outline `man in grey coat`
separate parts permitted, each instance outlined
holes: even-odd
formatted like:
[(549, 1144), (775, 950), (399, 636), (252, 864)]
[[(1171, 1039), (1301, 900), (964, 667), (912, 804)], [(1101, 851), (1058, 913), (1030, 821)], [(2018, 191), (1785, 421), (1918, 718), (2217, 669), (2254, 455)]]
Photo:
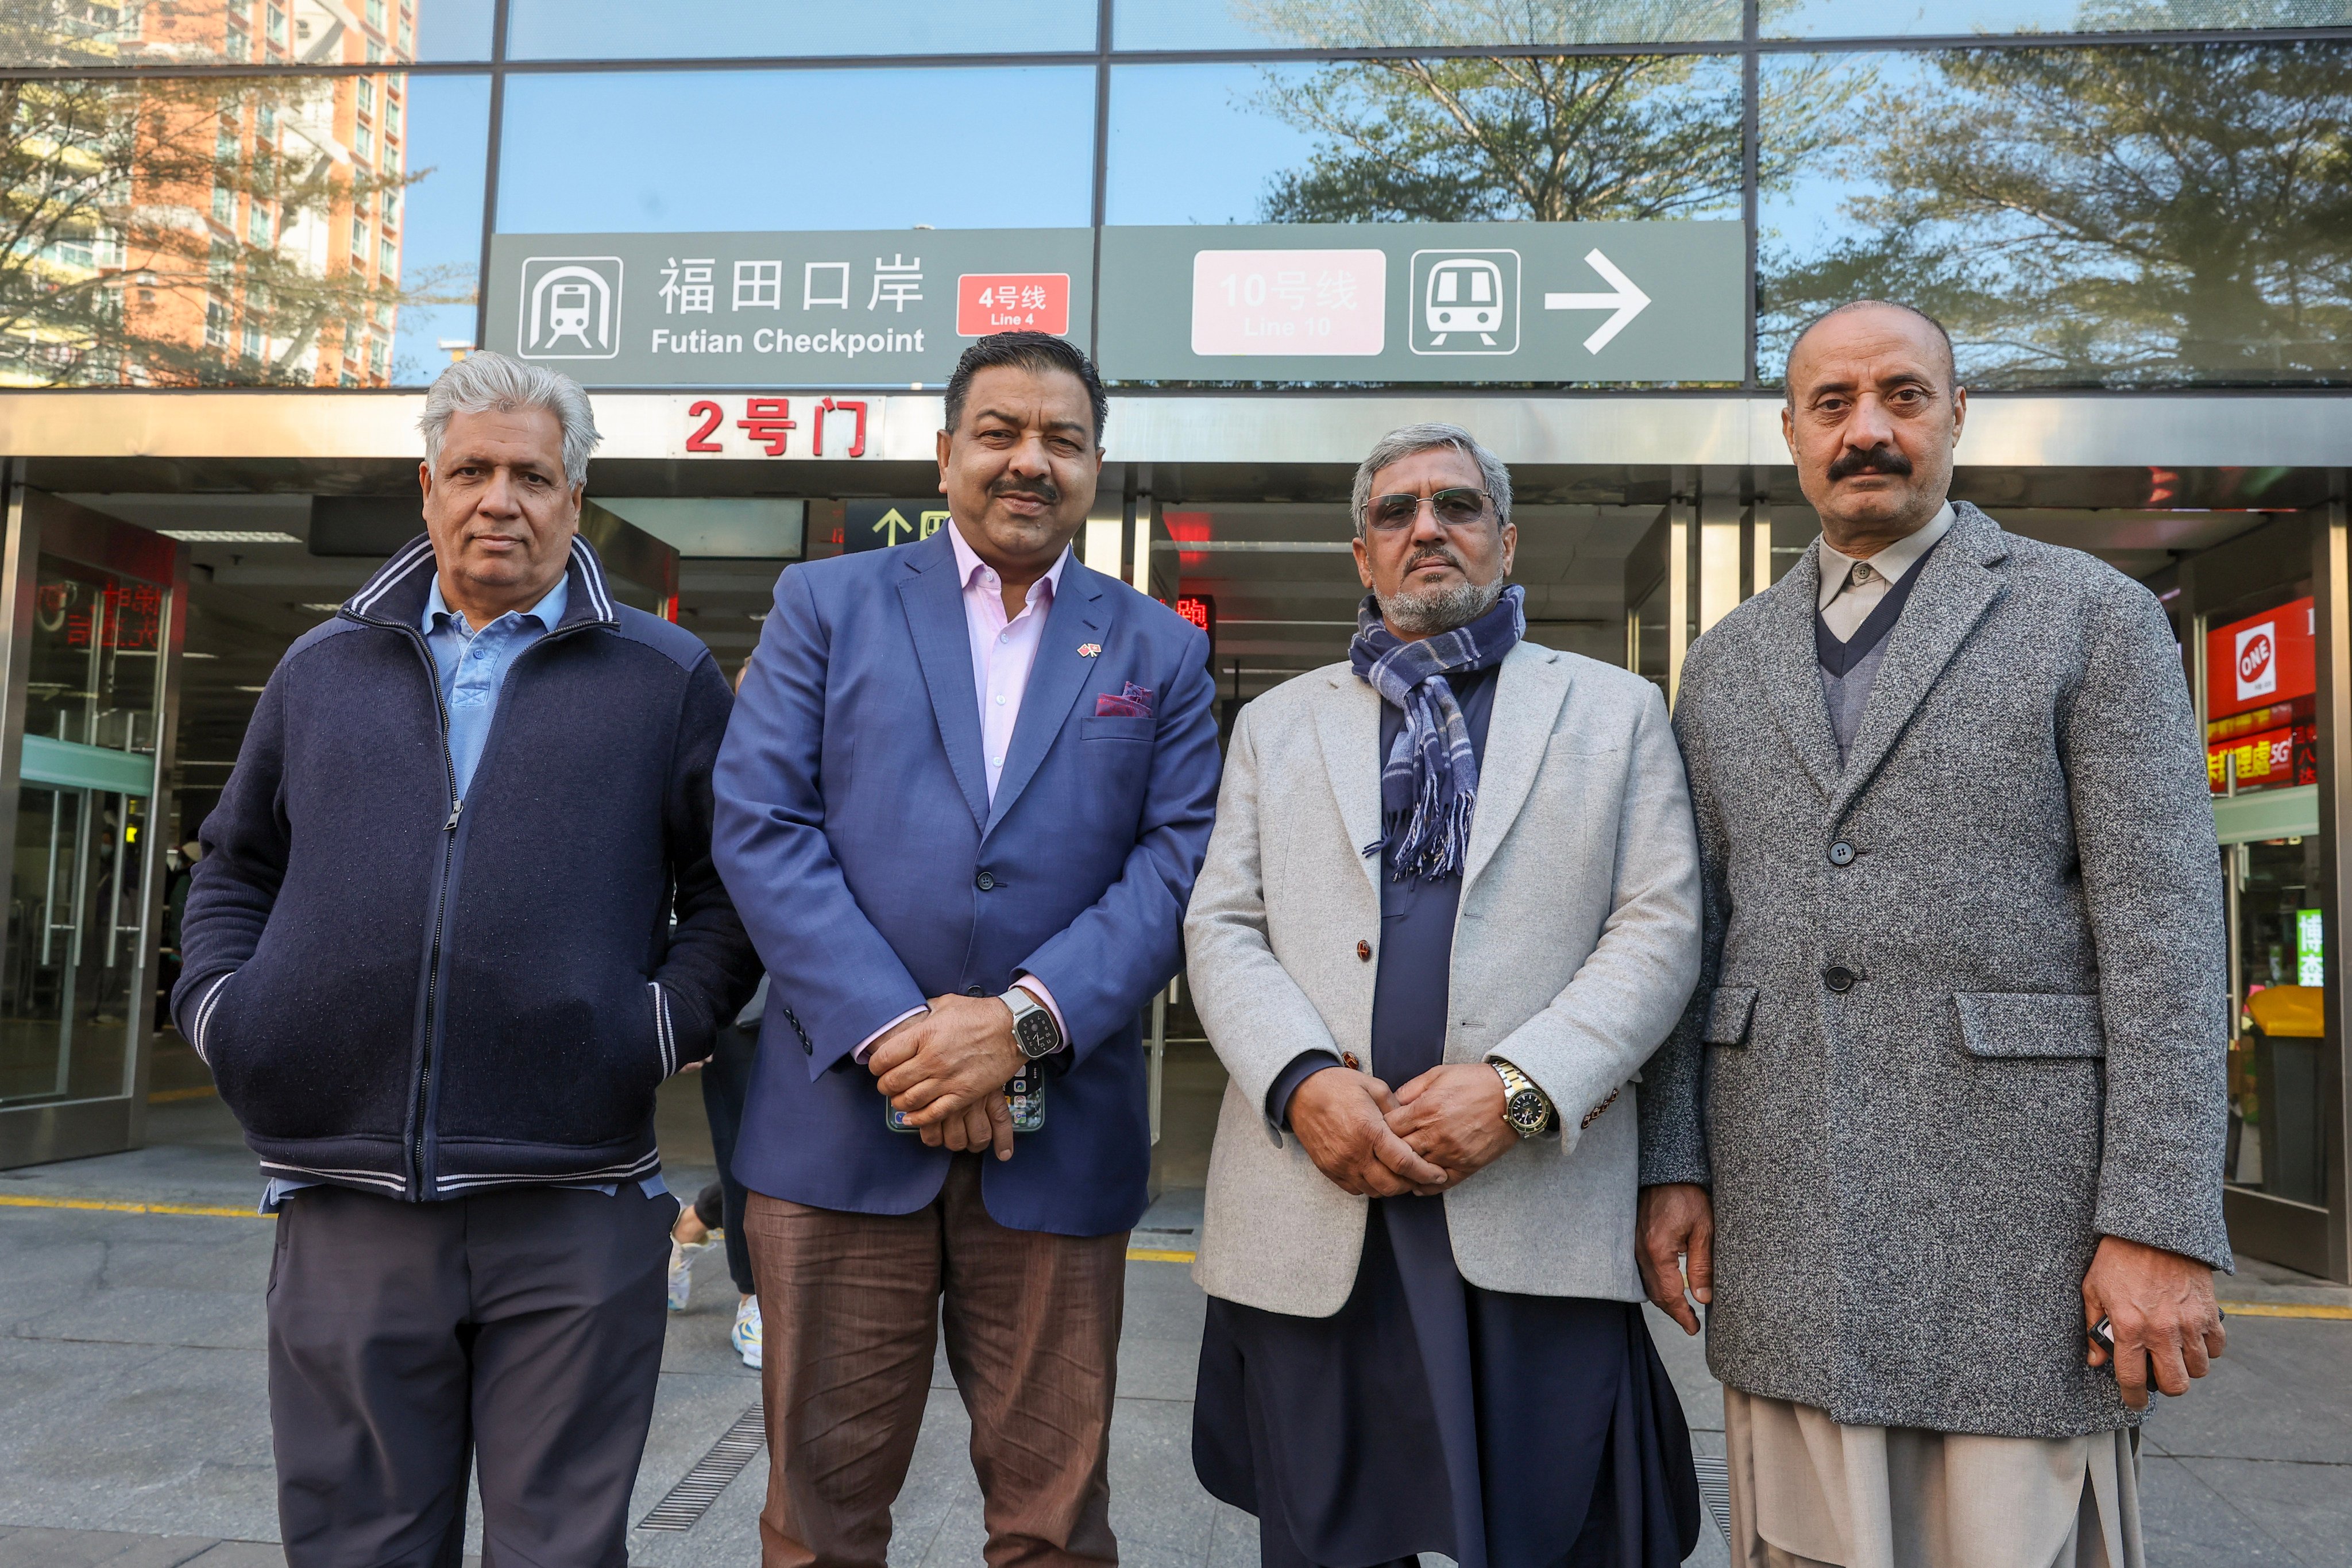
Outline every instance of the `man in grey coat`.
[(1973, 506), (1947, 500), (1966, 405), (1944, 329), (1909, 308), (1864, 300), (1815, 321), (1790, 350), (1784, 432), (1823, 538), (1780, 583), (1736, 609), (1691, 648), (1675, 710), (1697, 820), (1706, 891), (1705, 967), (1685, 1021), (1650, 1065), (1641, 1094), (1642, 1268), (1654, 1300), (1696, 1333), (1689, 1295), (1708, 1305), (1709, 1363), (1725, 1384), (1735, 1560), (1743, 1568), (1833, 1563), (1856, 1568), (2134, 1568), (2142, 1562), (2132, 1435), (2152, 1384), (2179, 1395), (2223, 1346), (2210, 1271), (2231, 1261), (2221, 1205), (2226, 1027), (2221, 883), (2202, 757), (2175, 639), (2151, 595), (2089, 555), (2011, 535)]

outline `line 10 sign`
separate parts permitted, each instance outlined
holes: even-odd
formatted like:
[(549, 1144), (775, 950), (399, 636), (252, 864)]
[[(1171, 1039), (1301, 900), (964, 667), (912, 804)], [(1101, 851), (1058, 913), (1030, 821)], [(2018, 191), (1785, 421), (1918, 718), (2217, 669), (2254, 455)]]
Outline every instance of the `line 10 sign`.
[(1195, 355), (1378, 356), (1385, 342), (1385, 253), (1376, 249), (1202, 249), (1194, 257), (1192, 304), (1192, 345)]

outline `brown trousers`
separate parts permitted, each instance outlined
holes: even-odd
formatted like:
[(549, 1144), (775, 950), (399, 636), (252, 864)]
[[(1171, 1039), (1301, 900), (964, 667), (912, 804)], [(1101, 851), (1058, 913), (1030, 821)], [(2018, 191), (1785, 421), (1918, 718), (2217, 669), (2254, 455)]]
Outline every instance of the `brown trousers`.
[(763, 1568), (884, 1568), (893, 1502), (903, 1484), (923, 1418), (940, 1324), (951, 1373), (971, 1421), (971, 1455), (982, 1492), (990, 1567), (1117, 1563), (1117, 1545), (1108, 1521), (1108, 1445), (1122, 1311), (1126, 1235), (1075, 1237), (1004, 1228), (984, 1210), (978, 1155), (957, 1155), (940, 1197), (912, 1215), (883, 1215), (818, 1209), (752, 1192), (745, 1215), (764, 1329), (763, 1388), (772, 1475), (761, 1522)]

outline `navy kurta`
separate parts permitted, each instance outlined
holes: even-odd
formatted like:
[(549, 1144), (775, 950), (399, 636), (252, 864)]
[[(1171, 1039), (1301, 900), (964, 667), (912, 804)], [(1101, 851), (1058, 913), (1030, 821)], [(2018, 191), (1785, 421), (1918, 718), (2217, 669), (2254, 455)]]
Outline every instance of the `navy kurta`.
[[(1489, 1292), (1463, 1281), (1452, 1254), (1442, 1197), (1374, 1199), (1357, 1283), (1333, 1318), (1306, 1319), (1210, 1299), (1193, 1434), (1196, 1472), (1211, 1494), (1260, 1517), (1262, 1561), (1270, 1568), (1370, 1568), (1441, 1552), (1466, 1568), (1530, 1568), (1556, 1564), (1643, 1568), (1678, 1563), (1696, 1544), (1696, 1484), (1680, 1403), (1650, 1342), (1638, 1303)], [(1371, 1070), (1395, 1088), (1442, 1061), (1460, 879), (1394, 880), (1383, 868), (1381, 931), (1371, 1030)], [(1449, 677), (1481, 762), (1492, 715), (1496, 670)], [(1280, 1078), (1271, 1098), (1278, 1113), (1299, 1081), (1331, 1059), (1305, 1058)], [(1378, 764), (1394, 746), (1403, 715), (1384, 703)]]

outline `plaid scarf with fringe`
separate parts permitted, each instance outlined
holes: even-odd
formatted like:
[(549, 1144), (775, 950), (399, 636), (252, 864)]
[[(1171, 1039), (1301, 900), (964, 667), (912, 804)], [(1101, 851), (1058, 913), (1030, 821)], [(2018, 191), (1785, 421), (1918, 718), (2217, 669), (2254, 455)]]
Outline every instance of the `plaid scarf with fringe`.
[(1386, 627), (1375, 599), (1368, 595), (1360, 608), (1358, 631), (1349, 647), (1353, 671), (1403, 713), (1405, 723), (1382, 771), (1382, 837), (1362, 849), (1368, 858), (1386, 850), (1393, 879), (1439, 879), (1464, 871), (1478, 787), (1477, 763), (1467, 725), (1445, 677), (1497, 666), (1524, 635), (1523, 588), (1513, 584), (1484, 614), (1464, 626), (1420, 641), (1402, 641)]

